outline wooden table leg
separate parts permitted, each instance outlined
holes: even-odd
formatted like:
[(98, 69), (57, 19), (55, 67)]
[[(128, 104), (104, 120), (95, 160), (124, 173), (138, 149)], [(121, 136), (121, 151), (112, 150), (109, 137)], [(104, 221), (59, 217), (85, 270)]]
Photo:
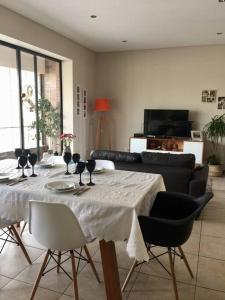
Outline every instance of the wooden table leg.
[(100, 247), (102, 262), (103, 271), (104, 275), (104, 279), (106, 291), (107, 300), (122, 300), (122, 296), (119, 277), (118, 267), (115, 248), (115, 245), (113, 241), (106, 242), (104, 239), (99, 242), (100, 246)]

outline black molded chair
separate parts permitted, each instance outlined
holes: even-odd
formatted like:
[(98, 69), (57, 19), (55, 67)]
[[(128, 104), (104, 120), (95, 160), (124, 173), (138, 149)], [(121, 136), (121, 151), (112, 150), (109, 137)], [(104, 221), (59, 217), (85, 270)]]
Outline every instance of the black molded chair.
[[(151, 248), (157, 246), (166, 247), (167, 251), (164, 254), (168, 253), (170, 263), (171, 273), (167, 270), (168, 273), (172, 276), (173, 284), (176, 300), (180, 300), (179, 299), (174, 268), (175, 255), (183, 259), (186, 266), (192, 278), (193, 274), (181, 246), (188, 240), (192, 231), (194, 220), (208, 202), (213, 197), (213, 193), (209, 192), (198, 198), (194, 198), (185, 194), (166, 192), (159, 192), (156, 198), (153, 206), (150, 212), (149, 216), (140, 216), (139, 221), (143, 236), (148, 252), (154, 257), (149, 260), (156, 258), (159, 263), (166, 269), (161, 263), (158, 258), (160, 256), (155, 256), (151, 250)], [(135, 268), (139, 263), (135, 260), (122, 287), (122, 291), (124, 291)], [(177, 247), (179, 251), (179, 254), (176, 249)]]

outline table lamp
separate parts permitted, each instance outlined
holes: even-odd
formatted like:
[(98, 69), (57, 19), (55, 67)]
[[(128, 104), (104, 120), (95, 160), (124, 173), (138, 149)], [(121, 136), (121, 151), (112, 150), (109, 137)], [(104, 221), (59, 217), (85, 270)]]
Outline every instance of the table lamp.
[[(94, 111), (99, 112), (99, 115), (97, 124), (96, 141), (95, 145), (95, 149), (99, 149), (100, 146), (101, 134), (103, 126), (106, 128), (108, 124), (108, 122), (107, 118), (103, 116), (103, 113), (111, 110), (111, 109), (108, 98), (99, 98), (95, 100), (95, 102)], [(109, 144), (109, 149), (111, 149), (110, 134), (109, 132), (109, 140), (108, 138)]]

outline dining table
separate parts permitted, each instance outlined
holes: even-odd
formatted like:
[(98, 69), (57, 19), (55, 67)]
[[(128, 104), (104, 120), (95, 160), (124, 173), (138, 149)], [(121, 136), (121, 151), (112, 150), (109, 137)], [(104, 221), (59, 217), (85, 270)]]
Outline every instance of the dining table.
[[(64, 192), (59, 192), (46, 188), (48, 184), (54, 181), (73, 182), (75, 189), (79, 181), (79, 174), (64, 175), (66, 166), (54, 164), (46, 168), (36, 165), (35, 170), (37, 177), (29, 177), (31, 170), (26, 170), (27, 180), (22, 181), (10, 186), (4, 181), (0, 181), (0, 217), (5, 223), (14, 221), (16, 223), (24, 220), (27, 221), (29, 212), (29, 200), (35, 200), (56, 203), (62, 203), (68, 206), (72, 211), (78, 220), (88, 242), (98, 239), (99, 241), (107, 300), (122, 300), (122, 296), (121, 291), (115, 245), (115, 241), (125, 241), (127, 254), (130, 258), (134, 258), (140, 261), (147, 261), (149, 258), (138, 220), (138, 215), (148, 215), (158, 192), (166, 190), (161, 174), (156, 174), (117, 170), (102, 170), (92, 174), (92, 181), (96, 184), (80, 195), (74, 195), (74, 190), (67, 190)], [(0, 174), (9, 174), (11, 180), (16, 180), (21, 174), (21, 170), (16, 170), (17, 160), (13, 159), (0, 160)], [(88, 183), (89, 179), (89, 174), (85, 171), (81, 178), (84, 183)], [(68, 168), (73, 172), (75, 165), (71, 163)], [(64, 220), (58, 220), (60, 223)]]

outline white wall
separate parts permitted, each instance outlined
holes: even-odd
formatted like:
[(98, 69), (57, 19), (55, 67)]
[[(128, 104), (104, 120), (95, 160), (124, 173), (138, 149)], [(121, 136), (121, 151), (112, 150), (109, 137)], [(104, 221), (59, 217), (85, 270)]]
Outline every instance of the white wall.
[(200, 129), (210, 120), (211, 116), (224, 112), (217, 109), (217, 103), (201, 103), (201, 93), (203, 89), (218, 89), (218, 96), (225, 96), (225, 45), (223, 46), (191, 47), (127, 52), (107, 53), (97, 55), (97, 97), (110, 97), (112, 109), (111, 116), (114, 123), (114, 128), (113, 132), (115, 141), (114, 148), (120, 150), (127, 150), (129, 146), (129, 138), (134, 132), (143, 132), (143, 113), (145, 108), (184, 109), (190, 109), (190, 120), (194, 121), (193, 125), (194, 129)]
[(36, 50), (42, 51), (41, 49), (64, 57), (68, 60), (72, 60), (72, 70), (69, 75), (67, 67), (64, 72), (71, 77), (67, 79), (74, 84), (67, 85), (67, 89), (66, 96), (64, 99), (65, 111), (64, 116), (67, 131), (73, 132), (77, 135), (77, 139), (75, 142), (75, 150), (79, 151), (84, 156), (90, 151), (88, 133), (86, 139), (83, 138), (84, 134), (82, 133), (88, 130), (87, 124), (89, 120), (78, 120), (74, 114), (75, 108), (74, 109), (73, 89), (76, 83), (78, 83), (83, 87), (87, 88), (90, 102), (92, 102), (95, 96), (95, 82), (96, 60), (96, 54), (88, 49), (57, 33), (47, 28), (1, 6), (0, 7), (0, 39), (8, 40), (8, 38), (15, 39), (28, 45), (31, 47), (35, 47)]

